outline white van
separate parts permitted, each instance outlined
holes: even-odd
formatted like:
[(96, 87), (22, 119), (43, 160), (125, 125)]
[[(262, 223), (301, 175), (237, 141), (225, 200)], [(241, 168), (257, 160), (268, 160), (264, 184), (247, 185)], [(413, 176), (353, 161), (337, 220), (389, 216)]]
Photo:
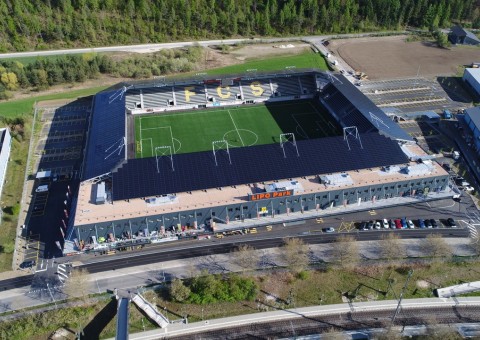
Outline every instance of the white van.
[(36, 190), (34, 191), (38, 193), (44, 192), (47, 192), (49, 188), (48, 189), (48, 185), (41, 185), (39, 186), (38, 186)]

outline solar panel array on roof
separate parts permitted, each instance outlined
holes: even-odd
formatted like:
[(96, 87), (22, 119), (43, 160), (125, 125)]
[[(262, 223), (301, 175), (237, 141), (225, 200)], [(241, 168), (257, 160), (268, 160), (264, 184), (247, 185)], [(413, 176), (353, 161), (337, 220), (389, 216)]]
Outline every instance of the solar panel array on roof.
[(363, 148), (352, 136), (349, 140), (351, 151), (342, 136), (298, 141), (299, 158), (292, 144), (284, 144), (286, 159), (279, 144), (262, 145), (250, 147), (230, 149), (232, 165), (229, 163), (227, 154), (223, 151), (217, 152), (218, 165), (216, 167), (212, 152), (204, 152), (174, 155), (173, 160), (174, 172), (169, 157), (158, 158), (158, 172), (155, 158), (131, 159), (113, 173), (113, 199), (117, 200), (144, 197), (237, 185), (323, 174), (390, 165), (406, 163), (408, 160), (397, 143), (375, 132), (360, 135)]
[(125, 99), (123, 89), (96, 94), (95, 98), (89, 133), (86, 156), (84, 162), (85, 166), (83, 175), (83, 179), (89, 179), (109, 172), (122, 161), (126, 159), (124, 140), (126, 131)]
[(412, 137), (409, 135), (393, 121), (354, 85), (339, 73), (332, 82), (336, 89), (342, 93), (344, 97), (348, 98), (351, 104), (355, 106), (370, 123), (382, 134), (390, 138), (407, 141), (413, 141)]

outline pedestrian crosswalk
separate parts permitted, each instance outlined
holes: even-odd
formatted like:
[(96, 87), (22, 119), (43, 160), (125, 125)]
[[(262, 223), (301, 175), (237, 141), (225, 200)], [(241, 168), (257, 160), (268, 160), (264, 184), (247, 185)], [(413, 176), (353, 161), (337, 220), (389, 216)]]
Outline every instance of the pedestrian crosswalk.
[(463, 223), (465, 224), (469, 231), (472, 238), (477, 239), (479, 238), (479, 234), (477, 228), (478, 226), (479, 228), (480, 224), (473, 224), (471, 220), (469, 221), (462, 220)]

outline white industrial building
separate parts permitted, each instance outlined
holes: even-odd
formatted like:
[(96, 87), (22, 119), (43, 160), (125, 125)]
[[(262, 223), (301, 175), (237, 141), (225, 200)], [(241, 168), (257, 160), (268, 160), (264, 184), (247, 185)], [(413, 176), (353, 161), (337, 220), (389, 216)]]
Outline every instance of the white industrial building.
[(480, 96), (480, 68), (466, 68), (464, 72), (463, 79), (465, 83), (469, 85), (469, 86), (474, 92), (477, 96)]
[(7, 169), (8, 160), (10, 155), (11, 143), (11, 137), (7, 127), (0, 129), (0, 194), (1, 194), (5, 180)]

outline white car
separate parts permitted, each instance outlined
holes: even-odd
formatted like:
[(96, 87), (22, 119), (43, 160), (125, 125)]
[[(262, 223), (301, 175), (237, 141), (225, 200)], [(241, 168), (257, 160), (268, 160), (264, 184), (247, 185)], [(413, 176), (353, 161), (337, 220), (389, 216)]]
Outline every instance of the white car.
[(408, 220), (407, 223), (407, 224), (410, 229), (414, 229), (415, 227), (415, 226), (412, 220)]
[(466, 192), (470, 192), (475, 190), (474, 187), (470, 186), (466, 186), (465, 188), (464, 186), (464, 189)]
[(383, 226), (385, 229), (389, 229), (389, 223), (387, 219), (383, 219), (382, 224), (383, 222)]
[(374, 225), (374, 228), (377, 229), (381, 229), (381, 224), (378, 220)]

